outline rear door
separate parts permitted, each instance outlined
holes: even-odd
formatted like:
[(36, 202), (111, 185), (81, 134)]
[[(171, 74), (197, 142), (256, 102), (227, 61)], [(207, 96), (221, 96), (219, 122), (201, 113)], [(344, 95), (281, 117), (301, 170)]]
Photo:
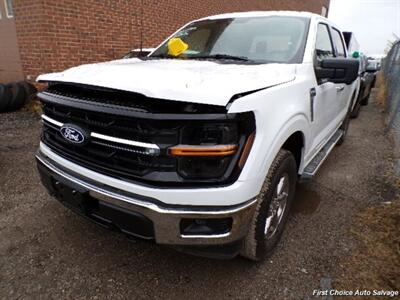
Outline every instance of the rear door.
[[(351, 101), (352, 93), (354, 90), (354, 83), (350, 85), (342, 84), (336, 84), (337, 92), (337, 100), (339, 103), (338, 112), (336, 113), (341, 117), (339, 121), (344, 117), (347, 112), (349, 105), (349, 101)], [(346, 48), (341, 32), (337, 29), (331, 26), (332, 39), (334, 44), (335, 50), (335, 56), (342, 58), (347, 58)]]

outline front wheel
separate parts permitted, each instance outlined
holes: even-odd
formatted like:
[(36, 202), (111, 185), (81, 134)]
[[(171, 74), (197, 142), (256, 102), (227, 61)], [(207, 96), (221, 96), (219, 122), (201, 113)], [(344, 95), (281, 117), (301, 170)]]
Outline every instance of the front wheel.
[(292, 153), (282, 148), (279, 152), (271, 166), (260, 193), (257, 197), (257, 207), (248, 233), (244, 240), (241, 252), (242, 256), (251, 260), (257, 261), (261, 260), (272, 253), (280, 238), (289, 215), (289, 211), (294, 197), (297, 178), (297, 168), (295, 159)]

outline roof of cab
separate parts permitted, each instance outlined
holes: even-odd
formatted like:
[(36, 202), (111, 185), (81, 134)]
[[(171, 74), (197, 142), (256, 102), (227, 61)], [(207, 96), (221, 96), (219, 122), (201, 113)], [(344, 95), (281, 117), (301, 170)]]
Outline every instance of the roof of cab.
[(323, 17), (317, 14), (312, 13), (308, 12), (290, 11), (250, 11), (248, 12), (240, 12), (228, 13), (210, 16), (199, 19), (200, 20), (208, 20), (234, 18), (256, 17), (271, 16), (283, 16), (304, 17), (310, 18), (315, 17)]

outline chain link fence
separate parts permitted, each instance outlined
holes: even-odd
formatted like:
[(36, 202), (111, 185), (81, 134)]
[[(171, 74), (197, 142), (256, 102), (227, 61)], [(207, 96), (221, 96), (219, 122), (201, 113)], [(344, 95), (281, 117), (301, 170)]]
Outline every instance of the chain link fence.
[(400, 40), (393, 45), (386, 58), (384, 59), (382, 69), (384, 75), (386, 86), (386, 105), (385, 109), (388, 115), (388, 123), (389, 129), (393, 129), (395, 136), (396, 142), (396, 146), (400, 146)]

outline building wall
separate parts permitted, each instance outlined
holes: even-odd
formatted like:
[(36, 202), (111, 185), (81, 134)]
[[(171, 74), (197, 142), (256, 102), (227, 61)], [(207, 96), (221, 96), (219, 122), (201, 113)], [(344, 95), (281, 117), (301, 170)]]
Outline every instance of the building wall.
[(0, 66), (0, 83), (6, 83), (14, 81), (22, 80), (23, 78), (20, 56), (17, 39), (14, 18), (7, 17), (6, 12), (4, 0), (0, 0)]
[(291, 0), (179, 0), (143, 0), (143, 6), (141, 10), (141, 0), (105, 0), (101, 1), (93, 0), (80, 1), (76, 0), (59, 0), (55, 1), (37, 0), (14, 0), (14, 7), (18, 38), (24, 75), (30, 78), (34, 78), (41, 73), (59, 71), (69, 67), (81, 64), (108, 60), (120, 57), (131, 49), (140, 47), (141, 14), (143, 18), (143, 47), (153, 47), (157, 45), (170, 34), (188, 21), (209, 15), (227, 12), (257, 10), (298, 10), (311, 11), (320, 14), (323, 6), (329, 7), (329, 0), (309, 0), (305, 1)]

